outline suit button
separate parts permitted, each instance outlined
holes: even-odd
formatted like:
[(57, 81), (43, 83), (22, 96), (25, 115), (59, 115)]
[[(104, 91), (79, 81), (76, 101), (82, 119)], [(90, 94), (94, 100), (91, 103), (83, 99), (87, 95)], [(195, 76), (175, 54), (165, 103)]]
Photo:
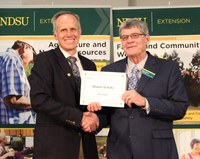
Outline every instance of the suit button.
[(133, 136), (129, 135), (129, 139), (130, 138)]
[(130, 119), (134, 118), (132, 117), (134, 116), (129, 116)]

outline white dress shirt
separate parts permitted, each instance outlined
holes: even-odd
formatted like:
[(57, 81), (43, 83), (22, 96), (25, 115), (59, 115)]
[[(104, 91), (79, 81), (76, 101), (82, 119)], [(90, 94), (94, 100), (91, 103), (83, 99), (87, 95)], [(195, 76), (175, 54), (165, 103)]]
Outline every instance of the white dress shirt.
[[(78, 55), (77, 51), (73, 56), (76, 57), (77, 60), (76, 63), (79, 69), (80, 75), (81, 76), (83, 69), (82, 64), (81, 66), (81, 62), (78, 56)], [(67, 52), (61, 48), (60, 49), (61, 51), (65, 57), (65, 58), (69, 58), (67, 57), (71, 56), (73, 55), (71, 55)]]
[[(129, 59), (128, 57), (126, 68), (126, 72), (129, 79), (131, 75), (131, 72), (132, 68), (136, 66), (137, 67), (139, 71), (137, 75), (138, 79), (140, 79), (142, 75), (142, 69), (143, 69), (148, 57), (148, 54), (146, 54), (146, 57), (141, 61), (137, 64), (135, 64), (129, 60)], [(148, 102), (146, 98), (145, 99), (146, 103), (145, 101), (145, 106), (142, 108), (145, 109), (147, 114), (150, 112), (150, 107)]]

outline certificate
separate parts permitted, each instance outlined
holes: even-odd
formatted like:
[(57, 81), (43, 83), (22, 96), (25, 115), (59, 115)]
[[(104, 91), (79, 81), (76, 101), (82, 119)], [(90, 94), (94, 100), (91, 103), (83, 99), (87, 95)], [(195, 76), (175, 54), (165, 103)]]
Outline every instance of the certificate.
[(122, 99), (121, 98), (126, 89), (126, 73), (114, 72), (107, 72), (89, 71), (83, 71), (81, 75), (81, 87), (80, 104), (83, 105), (87, 105), (92, 102), (99, 102), (101, 106), (116, 107), (124, 107), (124, 103)]

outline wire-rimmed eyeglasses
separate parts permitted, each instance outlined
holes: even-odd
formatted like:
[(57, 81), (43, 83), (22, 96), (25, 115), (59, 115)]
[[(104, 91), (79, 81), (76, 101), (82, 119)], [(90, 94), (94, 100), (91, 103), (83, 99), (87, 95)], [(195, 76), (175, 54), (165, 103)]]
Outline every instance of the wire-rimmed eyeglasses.
[(129, 35), (124, 35), (120, 36), (120, 38), (122, 41), (126, 41), (130, 36), (131, 38), (132, 39), (138, 39), (140, 35), (141, 36), (143, 36), (141, 35), (146, 36), (146, 34), (138, 33), (133, 33)]

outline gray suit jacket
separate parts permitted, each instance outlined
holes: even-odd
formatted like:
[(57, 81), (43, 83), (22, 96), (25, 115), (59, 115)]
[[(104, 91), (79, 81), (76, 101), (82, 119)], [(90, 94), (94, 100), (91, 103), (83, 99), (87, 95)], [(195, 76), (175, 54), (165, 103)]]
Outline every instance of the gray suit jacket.
[[(67, 61), (62, 53), (59, 48), (54, 49), (37, 55), (29, 80), (30, 80), (31, 90), (31, 101), (33, 109), (37, 112), (37, 118), (35, 130), (34, 135), (34, 159), (78, 159), (78, 155), (80, 146), (80, 140), (82, 136), (84, 154), (86, 159), (98, 159), (97, 150), (95, 138), (95, 135), (91, 133), (84, 133), (80, 128), (80, 124), (82, 117), (84, 109), (79, 104), (79, 99), (80, 95), (78, 90), (75, 84), (75, 81), (70, 67)], [(94, 63), (88, 59), (80, 55), (79, 56), (80, 60), (84, 70), (96, 70), (96, 67)]]
[[(132, 108), (128, 108), (125, 104), (125, 108), (106, 108), (105, 106), (99, 114), (100, 122), (100, 128), (110, 125), (110, 129), (107, 141), (107, 155), (108, 159), (174, 159), (178, 159), (178, 154), (172, 130), (173, 126), (173, 120), (175, 120), (183, 118), (186, 112), (188, 105), (187, 97), (185, 88), (182, 82), (182, 79), (177, 62), (157, 58), (148, 53), (148, 58), (144, 67), (144, 68), (156, 74), (153, 79), (144, 74), (143, 73), (139, 81), (137, 91), (148, 100), (150, 107), (150, 112), (148, 115), (145, 110), (132, 104)], [(102, 71), (119, 72), (125, 72), (127, 60), (126, 58), (102, 68)]]

